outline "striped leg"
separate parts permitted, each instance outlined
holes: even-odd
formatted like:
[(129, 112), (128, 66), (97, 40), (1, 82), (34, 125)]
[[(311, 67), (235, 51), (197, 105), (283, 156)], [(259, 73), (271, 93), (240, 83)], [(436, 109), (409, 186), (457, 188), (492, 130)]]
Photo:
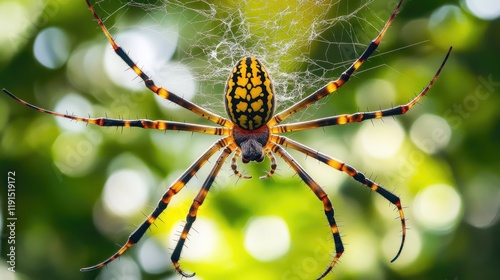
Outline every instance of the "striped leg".
[(171, 260), (176, 270), (184, 277), (193, 277), (196, 273), (188, 274), (186, 273), (180, 268), (179, 259), (187, 237), (192, 226), (196, 219), (198, 210), (203, 203), (210, 189), (214, 180), (230, 153), (236, 148), (235, 144), (231, 143), (230, 145), (225, 147), (225, 148), (217, 160), (215, 164), (196, 197), (195, 197), (191, 206), (188, 214), (186, 218), (186, 223), (180, 237), (174, 250), (171, 256)]
[(270, 142), (270, 148), (273, 152), (278, 154), (300, 177), (310, 188), (315, 194), (323, 203), (324, 207), (324, 211), (332, 231), (335, 246), (336, 254), (334, 258), (328, 267), (318, 279), (318, 280), (324, 278), (332, 269), (338, 261), (344, 251), (344, 248), (336, 222), (334, 216), (334, 210), (332, 206), (331, 202), (326, 193), (291, 156), (290, 154), (283, 149), (278, 145), (274, 143)]
[(230, 143), (229, 141), (230, 137), (225, 137), (216, 142), (206, 151), (171, 185), (166, 193), (165, 193), (155, 209), (137, 229), (130, 235), (126, 244), (108, 259), (96, 265), (89, 267), (80, 269), (80, 271), (88, 271), (100, 268), (106, 265), (116, 259), (120, 256), (133, 245), (139, 241), (150, 226), (167, 207), (172, 197), (178, 193), (207, 161), (213, 154)]
[(245, 175), (240, 172), (239, 173), (237, 162), (237, 160), (241, 154), (241, 150), (240, 148), (236, 148), (235, 150), (235, 154), (233, 156), (231, 160), (231, 168), (236, 176), (240, 177), (238, 178), (249, 179), (253, 177), (251, 176)]
[(268, 125), (271, 126), (281, 122), (290, 116), (307, 107), (313, 103), (328, 95), (333, 93), (347, 82), (351, 76), (370, 56), (377, 48), (386, 32), (393, 21), (403, 1), (404, 0), (400, 0), (397, 6), (383, 28), (378, 35), (368, 46), (361, 56), (345, 71), (341, 75), (337, 80), (329, 83), (323, 87), (287, 109), (277, 114), (269, 121)]
[(118, 45), (116, 43), (100, 18), (93, 7), (88, 0), (86, 0), (88, 6), (94, 17), (97, 21), (103, 32), (112, 46), (117, 55), (143, 80), (148, 89), (149, 89), (157, 95), (191, 111), (213, 122), (226, 127), (230, 127), (232, 126), (231, 122), (224, 118), (208, 111), (193, 103), (187, 100), (185, 100), (179, 96), (163, 88), (156, 86), (153, 80), (142, 71), (132, 60), (122, 48)]
[(228, 128), (184, 123), (180, 122), (157, 120), (140, 119), (134, 120), (126, 120), (106, 118), (89, 118), (79, 117), (72, 115), (64, 114), (41, 108), (25, 101), (16, 96), (6, 89), (2, 89), (6, 94), (25, 106), (35, 110), (55, 116), (92, 124), (100, 126), (130, 127), (139, 127), (147, 129), (166, 130), (188, 131), (216, 135), (229, 135), (232, 131)]
[(346, 114), (309, 121), (280, 125), (275, 126), (271, 128), (271, 133), (280, 133), (296, 131), (321, 127), (335, 125), (340, 125), (355, 122), (360, 122), (365, 120), (382, 118), (383, 117), (401, 115), (406, 113), (423, 98), (436, 81), (444, 66), (453, 48), (450, 47), (442, 63), (434, 76), (427, 86), (413, 99), (406, 104), (389, 109), (351, 114)]
[(406, 222), (403, 211), (400, 198), (376, 183), (365, 177), (363, 173), (359, 172), (351, 166), (344, 163), (329, 156), (316, 151), (302, 144), (282, 136), (273, 135), (269, 141), (294, 149), (314, 158), (338, 170), (346, 173), (357, 181), (361, 183), (382, 196), (397, 207), (402, 227), (402, 240), (398, 251), (395, 257), (390, 261), (393, 262), (399, 257), (404, 245), (406, 236)]
[(269, 148), (265, 148), (264, 151), (267, 157), (270, 159), (271, 163), (271, 168), (266, 175), (260, 177), (258, 178), (262, 180), (271, 177), (275, 173), (277, 166), (276, 158), (274, 156), (272, 152)]

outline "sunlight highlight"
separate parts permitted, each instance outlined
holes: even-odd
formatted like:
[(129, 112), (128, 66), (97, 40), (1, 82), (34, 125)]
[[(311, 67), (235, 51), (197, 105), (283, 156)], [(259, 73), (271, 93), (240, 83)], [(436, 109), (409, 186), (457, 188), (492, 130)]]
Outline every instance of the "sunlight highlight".
[(462, 215), (462, 200), (456, 189), (448, 185), (441, 184), (430, 186), (424, 189), (417, 194), (415, 198), (413, 207), (418, 215), (414, 215), (419, 224), (423, 227), (430, 231), (439, 232), (448, 232), (454, 228), (460, 222), (460, 218)]
[(25, 43), (30, 34), (26, 30), (30, 23), (27, 19), (36, 17), (36, 15), (30, 14), (30, 11), (18, 1), (4, 1), (6, 0), (0, 2), (0, 61), (6, 61), (19, 50), (19, 46)]
[(362, 275), (367, 275), (375, 270), (377, 265), (377, 249), (378, 239), (372, 233), (368, 232), (369, 228), (364, 228), (358, 227), (358, 231), (351, 226), (349, 237), (349, 251), (345, 253), (344, 259), (342, 261), (346, 267), (348, 269), (359, 276)]
[[(182, 259), (194, 262), (207, 261), (212, 259), (215, 255), (217, 248), (219, 248), (220, 239), (219, 237), (220, 233), (215, 222), (205, 217), (198, 217), (193, 227), (188, 236), (187, 246), (182, 249)], [(172, 242), (169, 246), (170, 248), (174, 248), (179, 238), (179, 234), (182, 230), (182, 226), (186, 225), (184, 221), (179, 221), (172, 229), (170, 233), (170, 239)]]
[(467, 7), (473, 14), (479, 18), (486, 20), (493, 20), (500, 17), (500, 1), (496, 0), (464, 0)]
[(290, 233), (287, 225), (282, 218), (274, 216), (265, 216), (263, 217), (254, 217), (247, 224), (245, 232), (245, 249), (255, 258), (263, 262), (275, 260), (288, 252), (290, 245)]
[(34, 55), (38, 62), (44, 66), (51, 69), (56, 69), (62, 66), (68, 59), (70, 50), (70, 46), (69, 39), (66, 33), (62, 30), (58, 28), (51, 27), (43, 30), (38, 34), (35, 40), (33, 48)]
[(404, 131), (400, 124), (393, 119), (388, 118), (381, 122), (376, 120), (374, 121), (379, 123), (375, 126), (370, 124), (363, 125), (356, 136), (355, 142), (360, 145), (355, 145), (355, 147), (360, 147), (364, 150), (360, 154), (366, 154), (378, 158), (389, 158), (394, 156), (399, 150), (403, 142), (405, 135)]
[(168, 260), (169, 256), (160, 244), (153, 238), (148, 238), (141, 242), (139, 247), (138, 258), (140, 265), (147, 273), (152, 274), (158, 274), (167, 271), (170, 267)]
[[(363, 110), (374, 105), (379, 105), (382, 107), (388, 107), (396, 102), (396, 98), (397, 94), (393, 84), (385, 80), (379, 79), (370, 79), (370, 80), (363, 82), (360, 86), (356, 88), (356, 102), (358, 107)], [(373, 108), (369, 109), (373, 111)]]
[(466, 206), (465, 221), (476, 228), (487, 229), (497, 224), (500, 219), (500, 188), (498, 187), (500, 184), (500, 176), (486, 173), (483, 173), (473, 178), (471, 182), (465, 185), (464, 192), (464, 198)]
[(413, 142), (423, 151), (428, 154), (434, 154), (446, 148), (449, 143), (451, 138), (452, 132), (451, 128), (446, 120), (441, 117), (435, 115), (429, 114), (424, 114), (417, 119), (412, 125), (410, 131), (410, 137)]
[(143, 176), (143, 174), (133, 170), (126, 169), (122, 169), (111, 174), (105, 184), (102, 198), (104, 204), (108, 211), (119, 216), (128, 216), (139, 213), (142, 208), (147, 202), (149, 187), (147, 181)]

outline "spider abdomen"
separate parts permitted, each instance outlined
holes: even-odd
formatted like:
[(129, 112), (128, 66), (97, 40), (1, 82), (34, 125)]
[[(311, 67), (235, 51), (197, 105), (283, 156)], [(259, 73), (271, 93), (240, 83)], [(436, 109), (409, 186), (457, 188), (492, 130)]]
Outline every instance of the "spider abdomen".
[(242, 129), (249, 130), (254, 130), (259, 128), (266, 124), (271, 118), (274, 112), (275, 105), (274, 90), (273, 84), (270, 77), (265, 68), (256, 58), (250, 57), (246, 57), (239, 61), (235, 66), (229, 77), (225, 87), (224, 98), (226, 111), (232, 122)]

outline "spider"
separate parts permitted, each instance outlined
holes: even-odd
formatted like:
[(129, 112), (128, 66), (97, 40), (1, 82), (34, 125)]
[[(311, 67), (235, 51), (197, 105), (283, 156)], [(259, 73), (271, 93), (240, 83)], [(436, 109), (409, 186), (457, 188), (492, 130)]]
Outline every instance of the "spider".
[(346, 83), (353, 74), (370, 56), (377, 48), (404, 1), (400, 0), (383, 28), (358, 59), (336, 79), (281, 112), (274, 114), (275, 106), (275, 93), (272, 81), (264, 66), (256, 57), (246, 57), (237, 62), (230, 74), (225, 86), (224, 95), (225, 108), (229, 119), (217, 115), (155, 84), (133, 61), (129, 56), (114, 40), (90, 2), (86, 0), (88, 7), (116, 53), (144, 82), (146, 87), (157, 95), (187, 109), (220, 126), (211, 126), (171, 121), (142, 119), (128, 120), (105, 118), (88, 118), (55, 112), (35, 106), (19, 98), (4, 88), (5, 93), (27, 107), (55, 116), (102, 126), (129, 127), (137, 127), (149, 129), (186, 131), (224, 136), (213, 144), (175, 181), (171, 185), (159, 201), (155, 209), (135, 231), (129, 236), (127, 242), (113, 255), (101, 263), (80, 270), (88, 271), (100, 268), (115, 260), (140, 240), (147, 230), (167, 207), (171, 200), (207, 162), (215, 154), (221, 150), (215, 163), (190, 207), (183, 230), (171, 256), (171, 260), (176, 271), (184, 277), (195, 276), (182, 270), (179, 263), (180, 256), (189, 232), (197, 217), (198, 209), (203, 203), (215, 178), (226, 160), (232, 153), (231, 168), (239, 178), (251, 178), (238, 172), (237, 159), (241, 156), (242, 163), (261, 162), (266, 156), (271, 161), (270, 172), (259, 178), (264, 179), (273, 175), (277, 167), (275, 154), (293, 169), (323, 204), (324, 211), (332, 233), (335, 252), (333, 258), (325, 270), (317, 279), (322, 279), (328, 274), (339, 260), (344, 251), (344, 247), (334, 215), (334, 209), (328, 195), (320, 186), (283, 147), (296, 150), (352, 177), (353, 179), (379, 194), (397, 208), (402, 230), (402, 236), (399, 248), (391, 263), (398, 258), (402, 251), (406, 236), (406, 222), (400, 198), (383, 187), (369, 179), (350, 165), (279, 134), (334, 125), (340, 125), (385, 117), (405, 114), (427, 93), (440, 74), (451, 52), (451, 46), (434, 76), (424, 89), (414, 98), (406, 104), (387, 109), (334, 116), (296, 123), (281, 124), (284, 120), (328, 95), (335, 92)]

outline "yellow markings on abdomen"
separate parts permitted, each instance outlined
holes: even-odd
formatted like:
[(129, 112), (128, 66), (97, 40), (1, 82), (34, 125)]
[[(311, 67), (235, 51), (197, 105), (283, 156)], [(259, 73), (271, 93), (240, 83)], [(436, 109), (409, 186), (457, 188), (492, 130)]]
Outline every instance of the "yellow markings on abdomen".
[(266, 124), (271, 118), (274, 112), (275, 107), (274, 88), (270, 77), (263, 65), (255, 58), (251, 57), (246, 57), (238, 62), (231, 73), (226, 84), (224, 96), (226, 111), (232, 122), (242, 129), (249, 130), (254, 130), (259, 128)]

